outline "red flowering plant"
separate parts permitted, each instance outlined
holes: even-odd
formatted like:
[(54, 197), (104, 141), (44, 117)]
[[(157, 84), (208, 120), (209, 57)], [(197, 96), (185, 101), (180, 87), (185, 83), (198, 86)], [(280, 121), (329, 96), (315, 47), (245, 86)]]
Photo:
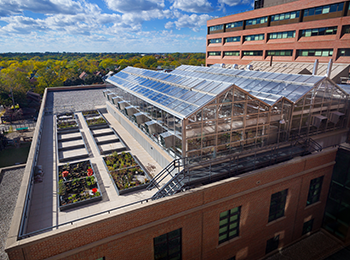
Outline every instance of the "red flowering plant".
[(94, 194), (99, 190), (97, 188), (93, 188), (92, 191)]
[(88, 176), (92, 176), (93, 174), (93, 170), (90, 168), (87, 169), (87, 174)]
[(69, 172), (67, 171), (63, 171), (62, 173), (62, 177), (65, 178), (68, 176)]

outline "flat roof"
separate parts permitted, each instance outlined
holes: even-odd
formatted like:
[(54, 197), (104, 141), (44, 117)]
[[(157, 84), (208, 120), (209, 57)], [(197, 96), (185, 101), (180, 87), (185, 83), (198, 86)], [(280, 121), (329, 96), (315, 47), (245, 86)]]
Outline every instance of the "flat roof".
[[(40, 144), (37, 150), (37, 160), (36, 165), (42, 165), (42, 169), (44, 173), (42, 181), (32, 184), (32, 195), (30, 201), (30, 206), (28, 207), (26, 229), (23, 233), (18, 235), (25, 237), (32, 232), (37, 233), (50, 231), (70, 223), (79, 219), (129, 205), (152, 197), (157, 191), (157, 189), (136, 191), (123, 195), (118, 195), (116, 190), (103, 161), (104, 155), (101, 155), (81, 112), (80, 111), (95, 109), (99, 109), (112, 127), (128, 147), (127, 151), (136, 156), (144, 167), (152, 166), (153, 170), (150, 173), (152, 177), (163, 169), (143, 148), (123, 126), (111, 115), (106, 112), (106, 102), (101, 88), (95, 89), (80, 89), (50, 89), (47, 93), (42, 118), (42, 122), (38, 121), (39, 127), (42, 123), (42, 128), (40, 136)], [(89, 152), (89, 157), (85, 159), (68, 161), (72, 163), (80, 161), (90, 160), (95, 172), (100, 188), (103, 197), (102, 201), (95, 202), (70, 209), (64, 211), (60, 211), (58, 206), (57, 173), (57, 167), (67, 163), (59, 163), (56, 144), (57, 135), (55, 125), (55, 114), (69, 111), (74, 112), (79, 121), (80, 131), (83, 134), (85, 142)], [(163, 152), (165, 158), (171, 157), (159, 148), (159, 152)], [(164, 178), (164, 183), (168, 180)], [(137, 131), (139, 130), (134, 126)]]

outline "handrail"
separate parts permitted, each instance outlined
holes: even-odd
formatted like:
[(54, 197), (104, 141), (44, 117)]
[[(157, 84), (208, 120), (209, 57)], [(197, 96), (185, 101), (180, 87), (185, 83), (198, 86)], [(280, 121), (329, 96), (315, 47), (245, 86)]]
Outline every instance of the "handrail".
[(92, 217), (101, 215), (106, 213), (110, 214), (110, 212), (123, 208), (134, 205), (140, 203), (147, 202), (152, 199), (151, 198), (147, 198), (139, 201), (134, 202), (124, 205), (114, 208), (100, 212), (93, 214), (87, 216), (63, 223), (49, 227), (45, 228), (18, 236), (18, 239), (21, 239), (29, 237), (33, 235), (36, 235), (49, 230), (70, 224), (72, 225), (76, 222), (84, 220)]
[(157, 187), (159, 190), (158, 183), (159, 183), (163, 180), (164, 180), (168, 173), (169, 175), (174, 169), (182, 167), (181, 166), (181, 162), (180, 164), (176, 164), (179, 163), (181, 159), (177, 159), (179, 158), (175, 159), (171, 162), (151, 180), (150, 183), (147, 188), (149, 190), (154, 189), (152, 188)]

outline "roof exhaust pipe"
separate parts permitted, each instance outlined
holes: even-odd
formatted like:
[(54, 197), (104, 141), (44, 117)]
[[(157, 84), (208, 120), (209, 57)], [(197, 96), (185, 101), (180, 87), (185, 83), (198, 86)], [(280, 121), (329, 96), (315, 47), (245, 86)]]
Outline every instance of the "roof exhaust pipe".
[(330, 78), (332, 68), (333, 60), (331, 59), (330, 58), (327, 69), (326, 77)]
[(317, 58), (314, 63), (314, 65), (312, 75), (315, 75), (313, 76), (317, 75), (319, 61)]

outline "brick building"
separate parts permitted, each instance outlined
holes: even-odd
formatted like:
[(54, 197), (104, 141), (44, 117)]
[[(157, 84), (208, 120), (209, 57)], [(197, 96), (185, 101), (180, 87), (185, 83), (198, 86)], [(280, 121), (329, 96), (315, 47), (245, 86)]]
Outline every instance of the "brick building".
[[(210, 20), (206, 23), (208, 27), (206, 49), (207, 58), (206, 65), (210, 65), (218, 63), (233, 64), (248, 64), (253, 61), (259, 61), (270, 60), (288, 62), (314, 62), (316, 58), (321, 62), (327, 62), (331, 57), (335, 63), (350, 63), (350, 57), (350, 16), (349, 1), (328, 0), (316, 1), (299, 0), (277, 5), (272, 0), (262, 8), (246, 12)], [(261, 2), (256, 4), (260, 6)]]
[[(347, 139), (349, 115), (348, 111), (349, 95), (326, 77), (186, 66), (181, 66), (171, 73), (159, 72), (129, 67), (110, 78), (107, 86), (86, 86), (46, 89), (7, 241), (6, 251), (10, 259), (235, 259), (259, 259), (265, 257), (321, 229), (338, 144)], [(104, 152), (114, 150), (131, 152), (140, 167), (152, 178), (146, 189), (131, 189), (122, 193), (123, 188), (115, 182)], [(82, 195), (100, 198), (87, 204), (73, 201), (76, 195), (69, 193), (70, 209), (63, 204), (66, 191), (62, 192), (62, 183), (67, 186), (74, 182), (63, 179), (62, 167), (75, 167), (83, 158), (88, 158), (94, 171), (93, 176), (98, 184), (96, 190)], [(43, 182), (35, 182), (38, 167), (44, 172)], [(93, 120), (108, 121), (108, 125), (89, 126)], [(250, 86), (263, 87), (259, 92), (249, 90), (245, 81)], [(321, 253), (327, 255), (334, 249), (326, 246)], [(343, 243), (349, 243), (348, 231), (344, 232)], [(328, 219), (328, 227), (337, 232), (333, 222)], [(172, 101), (165, 107), (166, 97)], [(329, 211), (330, 216), (339, 212)]]

